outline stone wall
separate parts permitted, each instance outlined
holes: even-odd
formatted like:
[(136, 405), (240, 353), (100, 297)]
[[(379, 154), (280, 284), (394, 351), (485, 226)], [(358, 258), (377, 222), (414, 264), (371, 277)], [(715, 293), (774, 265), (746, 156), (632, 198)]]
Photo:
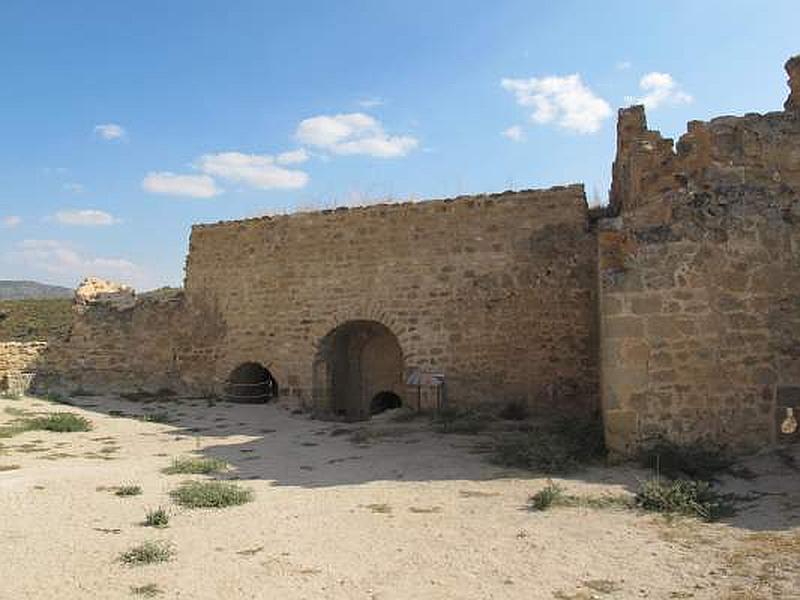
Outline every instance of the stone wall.
[[(611, 207), (616, 216), (601, 223), (599, 233), (602, 395), (608, 446), (616, 452), (631, 453), (641, 444), (662, 436), (681, 442), (708, 440), (745, 449), (789, 438), (777, 432), (789, 406), (800, 413), (800, 114), (795, 103), (787, 100), (785, 112), (718, 118), (707, 122), (693, 121), (676, 145), (647, 128), (642, 106), (620, 111), (618, 153), (614, 166)], [(796, 71), (797, 58), (786, 65), (790, 75)]]
[(333, 377), (320, 366), (322, 341), (339, 326), (354, 321), (376, 322), (388, 328), (400, 344), (404, 377), (415, 371), (443, 373), (450, 403), (459, 404), (521, 400), (549, 410), (593, 409), (596, 404), (596, 238), (590, 230), (582, 185), (544, 190), (269, 217), (193, 227), (187, 264), (186, 297), (189, 303), (204, 301), (216, 307), (224, 325), (212, 376), (220, 382), (241, 362), (262, 362), (279, 382), (281, 393), (324, 409), (331, 400), (325, 388)]
[(47, 347), (47, 342), (0, 342), (0, 394), (18, 394), (26, 392), (30, 381), (30, 375), (36, 371), (40, 357)]
[[(78, 290), (74, 307), (74, 319), (69, 335), (51, 343), (39, 362), (35, 386), (42, 389), (67, 392), (77, 389), (102, 392), (127, 392), (168, 390), (179, 391), (208, 391), (197, 376), (208, 372), (215, 339), (213, 316), (188, 306), (182, 290), (162, 290), (137, 296), (131, 288), (116, 286), (97, 280), (87, 280)], [(87, 283), (105, 285), (105, 289), (87, 291)]]

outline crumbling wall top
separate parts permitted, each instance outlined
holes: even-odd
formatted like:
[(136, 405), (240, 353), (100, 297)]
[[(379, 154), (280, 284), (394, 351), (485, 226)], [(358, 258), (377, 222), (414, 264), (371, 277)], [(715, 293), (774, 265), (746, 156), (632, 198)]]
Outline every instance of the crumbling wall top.
[(339, 220), (343, 217), (401, 216), (439, 212), (444, 210), (473, 209), (479, 210), (491, 206), (501, 206), (505, 203), (524, 202), (537, 202), (543, 211), (547, 211), (548, 203), (552, 204), (556, 210), (568, 214), (564, 199), (569, 197), (575, 199), (574, 209), (581, 212), (584, 218), (589, 213), (583, 184), (569, 184), (542, 189), (529, 189), (488, 194), (466, 195), (450, 198), (421, 200), (423, 201), (389, 202), (359, 206), (296, 212), (286, 214), (268, 215), (235, 220), (221, 221), (214, 223), (195, 224), (191, 227), (193, 232), (207, 229), (211, 230), (246, 224), (271, 224), (306, 221), (312, 219)]
[(790, 96), (784, 105), (785, 111), (764, 114), (750, 113), (743, 116), (724, 116), (707, 121), (691, 121), (685, 134), (674, 144), (672, 139), (662, 137), (658, 131), (648, 129), (643, 106), (634, 106), (619, 110), (617, 130), (617, 154), (613, 165), (609, 214), (638, 212), (642, 208), (663, 218), (671, 211), (666, 194), (675, 191), (710, 190), (733, 185), (755, 188), (775, 188), (784, 186), (800, 191), (800, 120), (796, 117), (800, 109), (800, 54), (788, 60), (785, 67), (789, 77)]
[(135, 304), (136, 298), (134, 289), (129, 286), (112, 282), (95, 277), (89, 277), (84, 279), (76, 290), (74, 301), (76, 309), (80, 312), (87, 310), (90, 306), (103, 305), (120, 311), (132, 308)]
[(790, 58), (785, 64), (785, 69), (789, 76), (788, 84), (790, 88), (790, 94), (784, 105), (785, 110), (790, 111), (800, 111), (800, 54)]

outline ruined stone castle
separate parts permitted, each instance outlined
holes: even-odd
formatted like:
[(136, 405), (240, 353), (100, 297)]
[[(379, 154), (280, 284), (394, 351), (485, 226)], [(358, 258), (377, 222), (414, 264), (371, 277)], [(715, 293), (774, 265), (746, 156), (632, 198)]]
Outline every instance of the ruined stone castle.
[(523, 402), (536, 411), (553, 414), (597, 414), (603, 419), (608, 448), (622, 455), (661, 435), (679, 442), (707, 440), (743, 449), (794, 440), (800, 433), (782, 434), (780, 425), (800, 410), (800, 56), (786, 62), (791, 92), (783, 111), (692, 122), (676, 144), (647, 128), (643, 106), (619, 111), (617, 150), (609, 206), (589, 210), (582, 185), (419, 202), (272, 216), (193, 227), (183, 290), (136, 295), (130, 289), (93, 282), (78, 292), (71, 335), (45, 348), (0, 346), (0, 369), (33, 371), (37, 387), (126, 391), (169, 389), (183, 392), (225, 394), (233, 399), (290, 401), (320, 414), (360, 420), (383, 408), (400, 405), (418, 408)]

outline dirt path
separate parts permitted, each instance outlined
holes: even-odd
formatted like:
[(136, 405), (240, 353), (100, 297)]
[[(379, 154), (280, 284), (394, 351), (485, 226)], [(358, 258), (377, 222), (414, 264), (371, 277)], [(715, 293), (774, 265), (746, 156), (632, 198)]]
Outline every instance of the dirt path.
[[(83, 397), (72, 407), (28, 398), (0, 401), (0, 426), (27, 412), (69, 411), (89, 417), (95, 427), (86, 433), (26, 432), (0, 441), (0, 599), (136, 598), (131, 588), (154, 583), (161, 598), (208, 599), (231, 598), (452, 599), (723, 598), (800, 598), (800, 474), (773, 456), (753, 460), (758, 479), (730, 481), (731, 490), (767, 493), (729, 523), (707, 524), (682, 519), (674, 521), (625, 509), (560, 508), (538, 514), (525, 510), (528, 497), (547, 482), (543, 479), (494, 467), (471, 450), (475, 438), (431, 433), (424, 424), (371, 423), (368, 444), (356, 445), (349, 438), (356, 427), (313, 421), (275, 406), (208, 405), (202, 400), (147, 404)], [(253, 503), (219, 510), (186, 510), (173, 505), (167, 493), (187, 476), (161, 474), (174, 458), (195, 453), (222, 458), (233, 466), (225, 476), (255, 490)], [(572, 493), (630, 492), (643, 473), (627, 467), (591, 470), (560, 482)], [(176, 551), (173, 561), (151, 566), (125, 566), (118, 555), (137, 543), (150, 539), (168, 540)], [(166, 506), (172, 515), (169, 528), (157, 530), (140, 525), (147, 509)], [(121, 498), (108, 488), (124, 484), (141, 485), (142, 495)], [(132, 418), (147, 414), (171, 418), (169, 425)]]

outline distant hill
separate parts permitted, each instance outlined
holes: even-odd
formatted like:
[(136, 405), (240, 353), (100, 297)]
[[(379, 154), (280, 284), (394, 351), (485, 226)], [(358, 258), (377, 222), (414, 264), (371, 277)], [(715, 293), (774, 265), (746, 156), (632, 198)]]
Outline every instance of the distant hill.
[(30, 281), (0, 280), (0, 300), (17, 300), (40, 299), (72, 298), (74, 292), (72, 289), (60, 286), (51, 285)]

